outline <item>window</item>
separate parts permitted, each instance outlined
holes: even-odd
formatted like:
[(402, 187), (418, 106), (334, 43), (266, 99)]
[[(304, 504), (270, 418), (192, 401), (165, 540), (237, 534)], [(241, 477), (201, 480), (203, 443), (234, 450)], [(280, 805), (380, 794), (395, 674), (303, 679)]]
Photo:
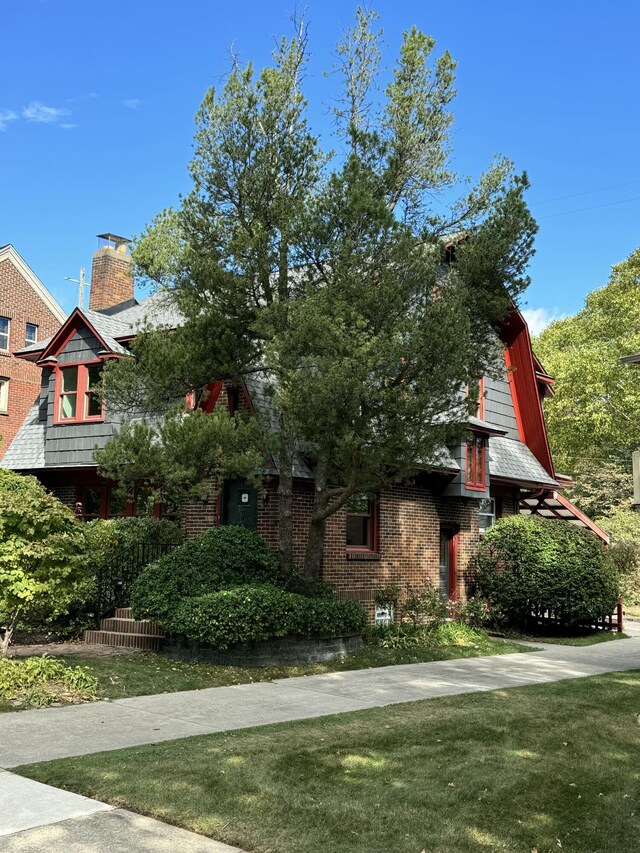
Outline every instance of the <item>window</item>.
[(0, 414), (8, 414), (8, 404), (9, 382), (8, 378), (0, 378)]
[(477, 398), (477, 407), (475, 413), (475, 417), (481, 420), (484, 420), (485, 414), (485, 390), (484, 377), (480, 377), (482, 378), (469, 381), (467, 388), (467, 396)]
[(468, 489), (484, 491), (486, 482), (485, 473), (485, 439), (481, 436), (472, 436), (467, 439), (466, 448), (466, 485)]
[(487, 499), (481, 499), (479, 503), (479, 532), (482, 534), (492, 526), (496, 520), (496, 501), (492, 498)]
[(0, 352), (9, 353), (9, 343), (10, 321), (7, 317), (0, 317)]
[(59, 368), (58, 377), (56, 410), (57, 414), (57, 423), (68, 422), (77, 422), (102, 420), (103, 416), (101, 393), (102, 362), (85, 365), (73, 365)]
[(357, 550), (374, 552), (378, 550), (377, 511), (377, 503), (366, 494), (356, 494), (348, 502), (346, 508), (347, 512), (346, 527), (346, 544), (348, 550)]
[(85, 487), (82, 491), (82, 516), (83, 520), (90, 520), (103, 517), (103, 497), (104, 487), (98, 486), (93, 487)]
[(25, 346), (38, 342), (37, 341), (38, 326), (34, 324), (30, 323), (26, 323), (25, 340)]

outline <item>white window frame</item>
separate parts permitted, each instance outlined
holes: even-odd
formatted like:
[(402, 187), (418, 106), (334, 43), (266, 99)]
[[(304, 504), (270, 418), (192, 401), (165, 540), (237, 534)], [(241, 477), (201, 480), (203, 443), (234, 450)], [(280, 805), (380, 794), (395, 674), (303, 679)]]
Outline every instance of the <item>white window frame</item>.
[[(25, 325), (25, 346), (27, 346), (37, 342), (38, 340), (38, 330), (39, 328), (37, 324), (27, 322)], [(31, 326), (35, 331), (35, 335), (33, 339), (28, 337), (28, 330)]]
[(0, 352), (4, 353), (8, 353), (10, 348), (10, 335), (11, 321), (9, 317), (0, 316), (0, 321), (6, 320), (7, 325), (6, 329), (6, 333), (1, 331), (0, 332), (0, 342), (5, 335), (6, 335), (6, 348), (0, 343)]
[(9, 379), (6, 377), (0, 377), (0, 414), (8, 414), (9, 390)]
[[(482, 498), (479, 507), (479, 517), (478, 515), (479, 531), (480, 535), (484, 534), (488, 529), (496, 523), (496, 498)], [(481, 509), (482, 503), (486, 501), (490, 503), (491, 512), (482, 512)], [(491, 519), (490, 524), (483, 526), (481, 521), (482, 517)]]

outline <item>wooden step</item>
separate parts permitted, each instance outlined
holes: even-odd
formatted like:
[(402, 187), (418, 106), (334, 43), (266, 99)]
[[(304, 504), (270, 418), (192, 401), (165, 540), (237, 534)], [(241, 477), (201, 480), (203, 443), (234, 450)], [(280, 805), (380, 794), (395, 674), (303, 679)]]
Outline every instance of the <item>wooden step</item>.
[(122, 608), (117, 608), (115, 611), (114, 618), (129, 619), (133, 619), (132, 608), (130, 607), (126, 607)]
[(138, 620), (116, 617), (108, 617), (100, 620), (100, 630), (110, 632), (133, 634), (162, 637), (162, 631), (153, 623), (147, 620)]
[(161, 649), (163, 640), (163, 636), (152, 636), (144, 634), (128, 633), (112, 631), (98, 630), (86, 630), (84, 637), (85, 643), (92, 644), (98, 644), (124, 648), (144, 650), (152, 650), (157, 651)]

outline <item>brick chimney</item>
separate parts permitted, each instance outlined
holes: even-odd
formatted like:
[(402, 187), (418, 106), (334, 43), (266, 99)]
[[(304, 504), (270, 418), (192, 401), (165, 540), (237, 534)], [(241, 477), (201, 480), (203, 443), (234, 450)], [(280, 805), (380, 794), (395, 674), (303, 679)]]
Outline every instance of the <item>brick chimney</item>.
[(128, 252), (128, 239), (107, 232), (97, 237), (105, 241), (93, 255), (91, 282), (89, 304), (89, 310), (100, 311), (111, 307), (134, 298), (133, 267), (131, 256)]

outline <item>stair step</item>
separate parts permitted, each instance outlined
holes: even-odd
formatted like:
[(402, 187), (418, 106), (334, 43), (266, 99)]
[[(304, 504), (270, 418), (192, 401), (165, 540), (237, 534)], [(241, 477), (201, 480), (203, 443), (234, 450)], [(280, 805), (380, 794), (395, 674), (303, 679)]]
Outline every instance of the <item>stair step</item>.
[(141, 634), (99, 630), (86, 630), (84, 637), (84, 641), (89, 644), (96, 644), (107, 645), (117, 647), (144, 650), (160, 650), (164, 638), (160, 636), (152, 636)]
[(163, 636), (162, 632), (158, 626), (147, 620), (138, 620), (115, 617), (100, 619), (100, 630), (108, 632), (112, 632), (161, 637)]
[(132, 608), (130, 607), (125, 607), (123, 608), (117, 608), (115, 611), (115, 618), (128, 619), (133, 619)]

